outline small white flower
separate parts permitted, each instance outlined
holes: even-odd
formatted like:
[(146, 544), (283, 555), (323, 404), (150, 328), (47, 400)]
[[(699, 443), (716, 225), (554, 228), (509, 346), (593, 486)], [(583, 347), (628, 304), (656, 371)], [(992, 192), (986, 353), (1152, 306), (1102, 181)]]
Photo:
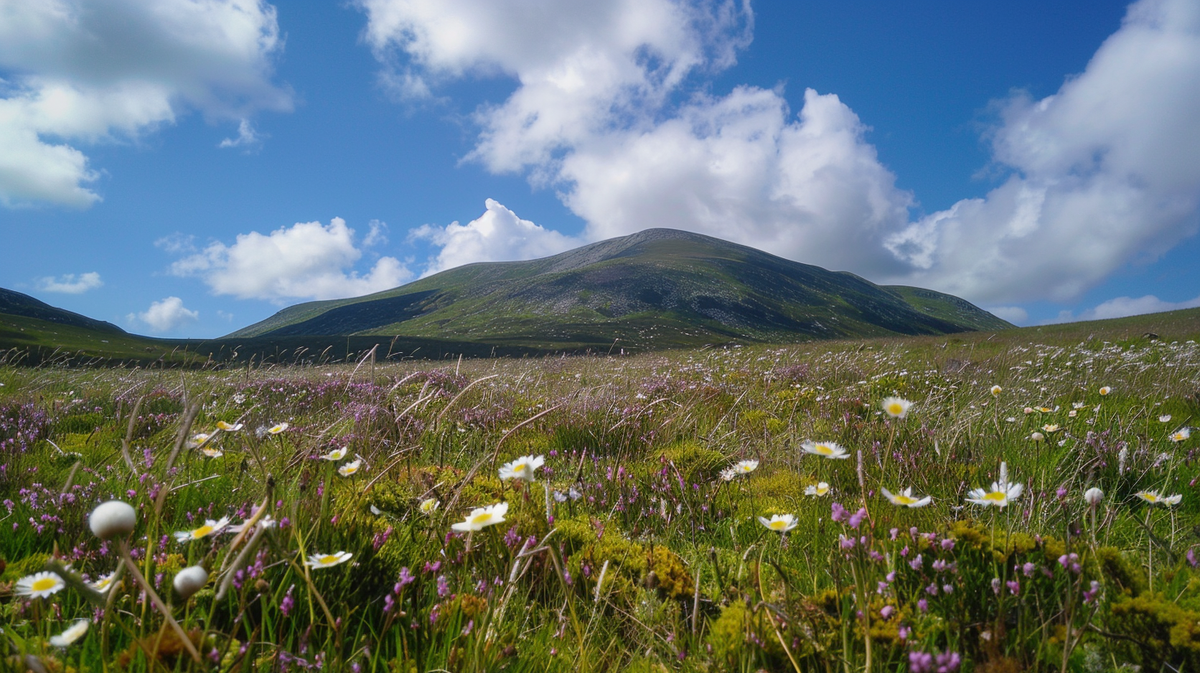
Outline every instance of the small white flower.
[(912, 496), (912, 488), (907, 488), (894, 495), (885, 488), (880, 490), (886, 498), (894, 505), (912, 508), (918, 508), (928, 505), (932, 500), (931, 496), (919, 497)]
[(102, 576), (90, 584), (90, 587), (100, 593), (105, 593), (112, 588), (116, 575), (115, 571)]
[(747, 475), (754, 471), (759, 466), (759, 461), (755, 460), (745, 460), (734, 464), (722, 471), (721, 475), (724, 480), (728, 481), (738, 476)]
[(1031, 434), (1030, 439), (1035, 442), (1041, 442), (1045, 439), (1044, 435), (1040, 432), (1035, 431)]
[(1004, 508), (1013, 500), (1017, 499), (1023, 492), (1023, 484), (1010, 484), (1008, 480), (1006, 463), (1001, 462), (1000, 477), (998, 481), (992, 483), (990, 491), (980, 488), (969, 492), (965, 501), (983, 506), (993, 506)]
[(440, 508), (440, 502), (435, 498), (428, 498), (421, 501), (419, 505), (419, 510), (424, 514), (431, 515)]
[(769, 519), (760, 516), (758, 519), (760, 523), (770, 530), (782, 533), (785, 533), (797, 527), (798, 524), (793, 514), (784, 514), (782, 515), (774, 515)]
[(820, 442), (804, 441), (801, 446), (804, 451), (808, 453), (821, 456), (832, 459), (847, 459), (849, 455), (844, 448), (833, 442)]
[(206, 457), (213, 458), (218, 458), (224, 455), (222, 451), (214, 447), (206, 445), (200, 448), (200, 450)]
[(50, 640), (50, 644), (56, 647), (65, 648), (77, 641), (86, 633), (89, 627), (89, 621), (85, 619), (77, 620), (72, 626), (71, 626), (58, 635), (51, 636)]
[(1104, 386), (1099, 389), (1099, 394), (1102, 396), (1108, 396), (1111, 392), (1111, 387), (1107, 386)]
[(891, 417), (902, 419), (906, 417), (912, 404), (910, 401), (897, 397), (888, 397), (883, 400), (882, 405), (883, 410)]
[(285, 422), (282, 422), (269, 428), (267, 431), (268, 434), (275, 435), (279, 434), (287, 430), (289, 426), (289, 424)]
[(195, 529), (188, 531), (175, 532), (174, 535), (177, 541), (183, 543), (204, 538), (219, 533), (227, 527), (230, 521), (229, 517), (224, 517), (219, 520), (206, 520), (205, 524)]
[(1178, 443), (1186, 440), (1190, 438), (1190, 428), (1184, 427), (1172, 434), (1170, 436), (1171, 441)]
[(1173, 417), (1169, 414), (1165, 414), (1158, 417), (1158, 421), (1161, 423), (1165, 423), (1169, 422)]
[(830, 485), (826, 482), (820, 482), (817, 484), (808, 486), (805, 491), (805, 495), (818, 497), (826, 495), (830, 492)]
[(339, 461), (343, 459), (347, 452), (347, 447), (344, 447), (332, 450), (327, 454), (322, 455), (321, 458), (328, 461)]
[(134, 508), (125, 502), (113, 500), (103, 503), (95, 508), (89, 517), (89, 527), (96, 536), (104, 540), (120, 537), (124, 537), (132, 533), (136, 524), (136, 514)]
[(187, 443), (188, 448), (197, 448), (203, 446), (209, 442), (213, 435), (209, 433), (199, 433), (193, 436)]
[(338, 468), (338, 473), (344, 477), (348, 477), (356, 473), (360, 469), (362, 461), (361, 459), (346, 463)]
[(1104, 495), (1103, 491), (1097, 487), (1093, 487), (1086, 490), (1083, 497), (1085, 501), (1090, 507), (1097, 507), (1103, 499)]
[(45, 598), (61, 590), (65, 585), (64, 580), (54, 572), (44, 571), (20, 578), (12, 591), (15, 595), (33, 598)]
[(352, 557), (352, 553), (342, 551), (331, 554), (316, 554), (310, 555), (306, 561), (306, 565), (314, 569), (331, 567), (347, 561)]
[(504, 465), (499, 468), (499, 476), (501, 480), (515, 479), (532, 482), (535, 481), (535, 471), (544, 464), (544, 457), (530, 455), (521, 457)]
[(463, 522), (456, 523), (451, 526), (453, 530), (461, 532), (477, 531), (489, 526), (504, 522), (509, 506), (506, 501), (486, 507), (473, 509)]
[(242, 429), (243, 425), (242, 423), (231, 424), (224, 421), (218, 421), (216, 425), (220, 430), (228, 432), (234, 432), (238, 431)]
[(1157, 491), (1148, 490), (1136, 493), (1137, 497), (1151, 504), (1161, 504), (1165, 506), (1173, 506), (1179, 503), (1183, 496), (1179, 494), (1168, 496), (1163, 496)]
[(990, 390), (991, 394), (994, 396), (999, 396), (1003, 390), (999, 385), (993, 385)]

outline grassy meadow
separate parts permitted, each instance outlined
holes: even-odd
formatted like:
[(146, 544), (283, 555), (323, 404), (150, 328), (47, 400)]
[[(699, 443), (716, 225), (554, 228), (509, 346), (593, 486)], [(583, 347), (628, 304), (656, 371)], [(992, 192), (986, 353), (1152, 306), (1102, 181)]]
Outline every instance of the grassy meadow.
[[(697, 349), (631, 356), (504, 359), (200, 370), (0, 366), (0, 669), (40, 671), (819, 671), (1194, 671), (1200, 668), (1200, 467), (1198, 460), (1200, 404), (1200, 312), (949, 337)], [(131, 505), (132, 517), (116, 506), (90, 515), (105, 501)]]

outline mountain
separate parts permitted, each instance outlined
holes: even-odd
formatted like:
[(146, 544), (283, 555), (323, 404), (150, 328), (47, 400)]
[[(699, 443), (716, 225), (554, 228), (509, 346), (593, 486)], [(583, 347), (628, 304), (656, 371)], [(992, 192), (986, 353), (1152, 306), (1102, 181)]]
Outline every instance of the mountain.
[(56, 324), (116, 334), (125, 334), (124, 330), (110, 323), (97, 320), (52, 306), (25, 294), (0, 288), (0, 314), (30, 318)]
[(356, 298), (298, 304), (230, 335), (224, 339), (326, 335), (382, 335), (441, 339), (468, 343), (565, 349), (662, 348), (735, 341), (778, 342), (816, 339), (931, 334), (1004, 329), (1013, 326), (957, 297), (924, 289), (900, 286), (879, 286), (850, 273), (829, 271), (707, 236), (668, 229), (651, 229), (629, 236), (603, 241), (550, 257), (530, 261), (472, 264), (445, 271), (391, 290)]

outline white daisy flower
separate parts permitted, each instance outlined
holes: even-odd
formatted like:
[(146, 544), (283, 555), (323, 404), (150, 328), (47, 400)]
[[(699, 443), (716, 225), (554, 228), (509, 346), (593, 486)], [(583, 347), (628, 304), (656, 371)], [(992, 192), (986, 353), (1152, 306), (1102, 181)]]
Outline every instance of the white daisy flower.
[(891, 417), (902, 419), (906, 417), (913, 402), (897, 397), (888, 397), (883, 400), (882, 405), (883, 410)]
[(1001, 462), (1000, 479), (992, 483), (990, 491), (980, 488), (969, 492), (965, 501), (983, 506), (993, 506), (1004, 508), (1013, 500), (1017, 499), (1023, 492), (1023, 484), (1010, 484), (1008, 480), (1006, 463)]
[(1190, 438), (1190, 428), (1184, 427), (1173, 433), (1169, 437), (1172, 441), (1177, 443), (1182, 442)]
[(912, 488), (907, 488), (894, 495), (885, 488), (881, 490), (883, 494), (893, 505), (914, 508), (922, 507), (930, 503), (932, 500), (931, 496), (919, 497), (912, 496)]
[(453, 530), (462, 532), (477, 531), (489, 526), (504, 522), (509, 506), (506, 501), (501, 503), (482, 508), (474, 508), (463, 522), (456, 523), (451, 526)]
[(762, 525), (770, 530), (782, 533), (785, 533), (797, 527), (798, 524), (793, 514), (784, 514), (782, 515), (774, 515), (769, 519), (760, 516), (758, 519)]
[(1165, 423), (1169, 422), (1173, 417), (1169, 414), (1165, 414), (1158, 417), (1158, 421), (1161, 423)]
[(808, 453), (821, 456), (832, 459), (845, 459), (850, 456), (845, 449), (837, 444), (832, 442), (820, 442), (804, 441), (801, 446), (804, 451)]
[(994, 396), (998, 396), (1003, 390), (1001, 386), (997, 385), (993, 385), (990, 390), (991, 394)]
[(102, 576), (89, 584), (90, 587), (100, 593), (105, 593), (112, 588), (117, 573), (113, 572)]
[(214, 535), (220, 532), (227, 527), (230, 521), (230, 517), (224, 517), (219, 520), (206, 520), (205, 524), (195, 529), (188, 531), (175, 532), (174, 535), (178, 542), (184, 543), (200, 539)]
[(1147, 490), (1136, 493), (1136, 496), (1151, 504), (1161, 504), (1165, 506), (1173, 506), (1179, 503), (1183, 496), (1179, 494), (1168, 496), (1163, 496), (1157, 491), (1153, 491)]
[(193, 435), (187, 443), (188, 448), (198, 448), (205, 445), (213, 436), (211, 433), (200, 433)]
[(50, 640), (50, 644), (56, 647), (65, 648), (77, 641), (86, 633), (89, 627), (89, 621), (85, 619), (77, 620), (72, 626), (71, 626), (58, 635), (51, 636)]
[(530, 456), (521, 457), (500, 467), (499, 470), (499, 476), (501, 480), (515, 479), (532, 482), (535, 481), (535, 471), (544, 464), (544, 456)]
[(18, 579), (13, 591), (15, 595), (33, 598), (45, 598), (61, 590), (65, 585), (64, 580), (54, 572), (44, 571)]
[(439, 509), (441, 503), (435, 498), (429, 498), (422, 500), (419, 504), (419, 509), (423, 514), (430, 515)]
[(1104, 386), (1099, 389), (1099, 394), (1102, 396), (1106, 396), (1110, 394), (1112, 389), (1108, 386)]
[(287, 430), (289, 426), (289, 424), (285, 422), (282, 422), (269, 428), (267, 431), (268, 434), (275, 435), (279, 434)]
[(327, 454), (321, 456), (321, 459), (329, 461), (341, 461), (346, 455), (347, 451), (347, 447), (343, 447), (332, 450)]
[(332, 554), (316, 554), (310, 555), (306, 561), (306, 565), (314, 569), (321, 568), (325, 568), (337, 565), (349, 560), (352, 556), (351, 552), (339, 551)]
[(224, 421), (218, 421), (216, 425), (220, 430), (228, 432), (235, 432), (243, 428), (243, 424), (241, 423), (231, 424)]
[(224, 455), (223, 452), (215, 447), (209, 446), (206, 445), (200, 448), (201, 453), (207, 457), (212, 458), (218, 458)]
[(820, 482), (817, 484), (808, 486), (805, 491), (805, 495), (818, 497), (826, 495), (830, 492), (830, 485), (826, 482)]
[(338, 468), (338, 473), (344, 477), (348, 477), (356, 473), (360, 469), (362, 461), (361, 459), (346, 463)]

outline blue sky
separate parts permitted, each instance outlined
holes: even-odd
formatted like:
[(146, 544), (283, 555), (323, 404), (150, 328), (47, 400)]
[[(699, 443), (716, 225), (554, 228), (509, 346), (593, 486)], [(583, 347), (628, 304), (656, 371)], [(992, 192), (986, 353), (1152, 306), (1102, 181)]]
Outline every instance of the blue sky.
[(798, 261), (857, 273), (875, 282), (921, 285), (957, 294), (1022, 325), (1200, 305), (1200, 121), (1200, 4), (1192, 0), (994, 3), (659, 0), (584, 2), (461, 0), (362, 0), (342, 3), (152, 0), (0, 2), (0, 231), (5, 242), (0, 284), (143, 334), (215, 337), (264, 318), (290, 303), (376, 292), (464, 262), (532, 258), (654, 226), (683, 228), (734, 240)]

